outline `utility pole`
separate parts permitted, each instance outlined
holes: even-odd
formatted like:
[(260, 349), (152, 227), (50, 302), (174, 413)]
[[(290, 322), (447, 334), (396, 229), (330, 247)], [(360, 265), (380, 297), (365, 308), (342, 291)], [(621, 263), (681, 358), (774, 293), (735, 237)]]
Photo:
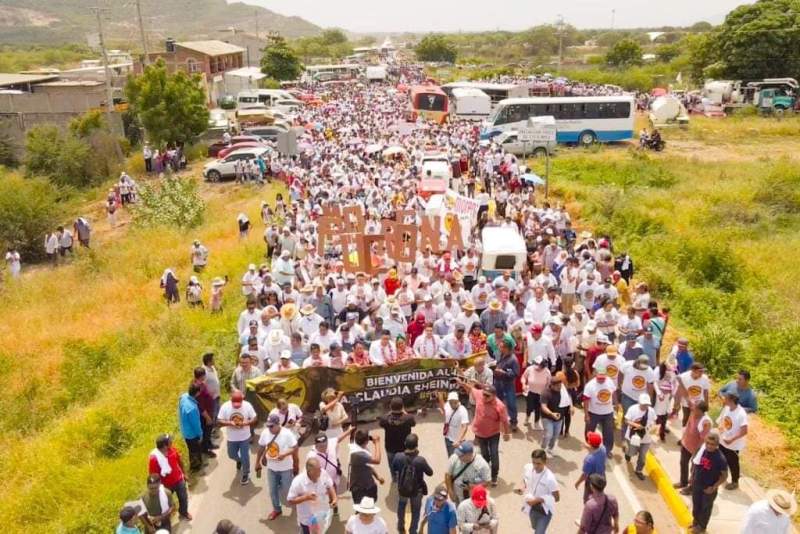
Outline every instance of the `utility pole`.
[(98, 28), (99, 42), (103, 57), (105, 77), (106, 93), (107, 102), (106, 103), (106, 108), (109, 115), (114, 111), (113, 96), (113, 92), (111, 80), (111, 70), (109, 64), (108, 56), (105, 44), (102, 21), (101, 11), (106, 11), (106, 8), (95, 7), (90, 8), (95, 14)]
[(255, 36), (257, 40), (259, 37), (259, 11), (260, 10), (256, 9), (254, 14), (255, 18)]
[(611, 30), (613, 30), (615, 25), (615, 9), (612, 9), (611, 14), (612, 14), (611, 19)]
[(140, 0), (136, 0), (136, 4), (140, 36), (142, 44), (143, 52), (144, 56), (143, 63), (144, 67), (149, 66), (149, 55), (146, 36), (142, 15), (141, 6)]
[(557, 69), (557, 73), (560, 74), (561, 70), (562, 63), (563, 57), (563, 36), (564, 20), (562, 15), (558, 15), (556, 26), (559, 39), (558, 60)]

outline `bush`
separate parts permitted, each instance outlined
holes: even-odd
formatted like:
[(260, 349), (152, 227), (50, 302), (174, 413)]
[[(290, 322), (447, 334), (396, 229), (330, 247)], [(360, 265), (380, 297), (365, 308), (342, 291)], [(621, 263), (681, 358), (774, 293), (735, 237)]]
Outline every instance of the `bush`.
[(696, 358), (704, 364), (712, 375), (716, 377), (725, 377), (734, 375), (741, 366), (744, 354), (744, 347), (742, 341), (742, 334), (725, 323), (713, 323), (706, 326), (694, 337), (692, 342)]
[(28, 176), (39, 175), (48, 177), (54, 184), (81, 187), (92, 186), (98, 181), (89, 171), (91, 155), (90, 146), (72, 133), (63, 133), (56, 126), (48, 124), (32, 128), (26, 135), (26, 154), (25, 163)]
[(687, 281), (693, 285), (698, 286), (710, 284), (726, 292), (733, 292), (740, 286), (742, 279), (739, 260), (735, 256), (728, 244), (711, 238), (685, 239), (675, 258), (677, 265), (686, 276)]
[(770, 173), (760, 181), (754, 197), (755, 201), (767, 207), (776, 214), (800, 214), (800, 173), (795, 164), (787, 161), (782, 161), (774, 167)]
[(140, 201), (134, 211), (134, 219), (136, 223), (145, 226), (165, 225), (189, 228), (199, 225), (202, 221), (204, 208), (204, 204), (198, 193), (197, 184), (194, 180), (177, 176), (166, 177), (162, 182), (153, 184), (144, 184), (140, 190)]
[(43, 240), (46, 232), (54, 230), (58, 224), (59, 210), (57, 203), (57, 194), (53, 186), (46, 180), (39, 178), (25, 179), (15, 174), (0, 174), (0, 247), (4, 250), (8, 247), (15, 247), (26, 262), (35, 261), (44, 258)]
[(16, 147), (12, 138), (7, 135), (0, 135), (0, 164), (9, 167), (14, 167), (19, 163), (16, 154)]

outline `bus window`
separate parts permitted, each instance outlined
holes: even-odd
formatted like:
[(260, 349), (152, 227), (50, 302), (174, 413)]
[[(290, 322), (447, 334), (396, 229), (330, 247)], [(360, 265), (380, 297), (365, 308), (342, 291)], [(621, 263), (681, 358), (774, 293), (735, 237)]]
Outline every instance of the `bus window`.
[(446, 106), (446, 95), (430, 94), (419, 94), (417, 98), (417, 107), (419, 110), (432, 111), (444, 111)]

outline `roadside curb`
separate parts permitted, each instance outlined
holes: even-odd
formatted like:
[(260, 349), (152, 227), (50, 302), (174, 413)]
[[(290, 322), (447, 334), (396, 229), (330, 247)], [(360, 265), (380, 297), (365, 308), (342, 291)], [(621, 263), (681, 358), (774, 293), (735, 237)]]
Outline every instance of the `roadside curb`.
[(693, 523), (693, 517), (687, 506), (674, 487), (670, 478), (658, 460), (652, 452), (648, 452), (645, 465), (649, 476), (656, 486), (659, 493), (678, 524), (681, 528), (686, 529)]

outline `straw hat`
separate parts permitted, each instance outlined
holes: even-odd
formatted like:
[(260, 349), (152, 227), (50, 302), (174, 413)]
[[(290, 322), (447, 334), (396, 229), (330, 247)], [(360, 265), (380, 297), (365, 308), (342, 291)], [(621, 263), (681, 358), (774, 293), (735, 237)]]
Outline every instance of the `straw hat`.
[(767, 499), (769, 506), (776, 512), (791, 517), (797, 512), (797, 502), (793, 494), (783, 490), (769, 490), (767, 493)]
[(354, 511), (359, 513), (370, 514), (377, 514), (380, 512), (380, 508), (377, 507), (373, 498), (369, 497), (363, 497), (360, 503), (353, 506)]
[(501, 304), (499, 300), (495, 299), (490, 302), (489, 307), (491, 310), (495, 311), (499, 311), (501, 308)]
[(224, 279), (220, 277), (215, 277), (212, 281), (212, 286), (218, 287), (219, 286), (224, 286), (226, 283)]
[(314, 305), (310, 304), (306, 304), (300, 309), (300, 313), (305, 316), (313, 314), (315, 312), (315, 308)]
[(293, 319), (297, 314), (297, 310), (295, 304), (291, 303), (286, 303), (281, 307), (280, 312), (282, 318), (288, 320)]
[(305, 294), (309, 294), (313, 293), (314, 290), (312, 286), (310, 285), (304, 285), (300, 290), (301, 293)]
[(462, 309), (465, 310), (469, 311), (473, 311), (476, 309), (474, 305), (471, 301), (467, 301), (462, 305)]

